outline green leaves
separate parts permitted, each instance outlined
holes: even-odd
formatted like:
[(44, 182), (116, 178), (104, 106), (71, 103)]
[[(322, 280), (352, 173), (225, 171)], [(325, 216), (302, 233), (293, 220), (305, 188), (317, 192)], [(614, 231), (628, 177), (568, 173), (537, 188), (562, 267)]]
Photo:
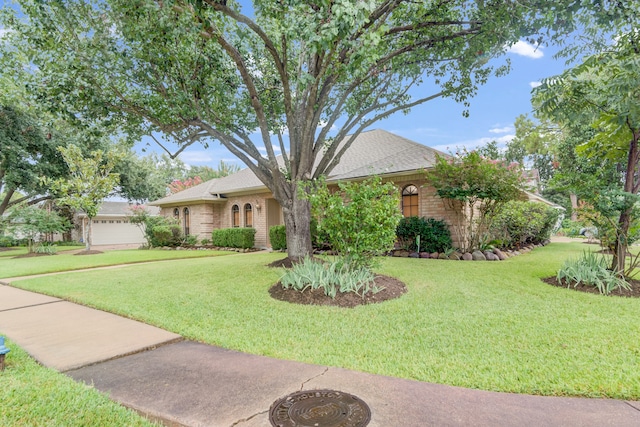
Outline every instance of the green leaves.
[(322, 180), (315, 184), (308, 197), (311, 202), (313, 215), (318, 221), (317, 226), (318, 232), (327, 236), (329, 245), (344, 259), (346, 264), (354, 268), (370, 268), (374, 262), (374, 257), (393, 248), (396, 237), (395, 230), (400, 218), (398, 189), (391, 183), (384, 184), (378, 176), (362, 182), (338, 183), (339, 191), (333, 193)]
[(70, 178), (53, 181), (43, 177), (44, 182), (50, 182), (52, 190), (59, 195), (58, 203), (69, 206), (77, 210), (83, 210), (89, 219), (96, 216), (101, 202), (113, 191), (119, 180), (119, 175), (111, 172), (121, 154), (113, 151), (106, 154), (99, 150), (91, 152), (86, 158), (79, 146), (73, 145), (58, 148), (68, 166), (70, 171)]

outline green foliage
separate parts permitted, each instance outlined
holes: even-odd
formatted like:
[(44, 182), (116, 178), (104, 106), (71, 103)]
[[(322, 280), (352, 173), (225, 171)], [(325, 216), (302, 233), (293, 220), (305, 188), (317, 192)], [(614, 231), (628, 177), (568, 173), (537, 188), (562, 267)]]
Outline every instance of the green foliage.
[(0, 247), (10, 247), (17, 246), (17, 240), (10, 236), (0, 236)]
[(167, 246), (172, 247), (179, 246), (183, 243), (184, 239), (182, 228), (177, 220), (173, 218), (161, 216), (147, 216), (144, 220), (145, 226), (144, 231), (146, 239), (150, 247), (162, 247)]
[(436, 194), (447, 201), (449, 209), (455, 212), (457, 221), (453, 227), (462, 250), (466, 252), (478, 248), (481, 240), (487, 233), (492, 213), (501, 205), (509, 201), (519, 199), (522, 194), (521, 189), (524, 179), (520, 165), (516, 163), (508, 164), (504, 161), (487, 159), (483, 158), (477, 151), (458, 153), (456, 157), (437, 156), (435, 167), (426, 173), (427, 180), (436, 190)]
[(29, 251), (32, 247), (34, 241), (42, 238), (45, 234), (61, 232), (68, 230), (71, 226), (68, 220), (58, 215), (55, 211), (33, 205), (19, 205), (10, 209), (8, 219), (7, 231), (16, 238), (20, 237), (28, 240)]
[(273, 250), (281, 250), (286, 249), (287, 245), (286, 238), (286, 229), (284, 225), (277, 225), (269, 228), (269, 237), (271, 244)]
[(420, 251), (427, 252), (443, 252), (452, 246), (452, 242), (448, 224), (443, 220), (437, 220), (433, 218), (425, 218), (414, 216), (401, 219), (396, 229), (396, 235), (402, 246), (408, 250), (414, 251), (418, 249), (416, 243), (416, 236), (420, 235)]
[[(58, 142), (46, 137), (43, 130), (34, 118), (19, 109), (10, 106), (2, 105), (0, 100), (0, 216), (4, 213), (7, 208), (22, 202), (28, 201), (47, 193), (47, 187), (39, 180), (40, 176), (57, 177), (64, 171), (64, 163), (56, 150)], [(13, 197), (18, 195), (18, 191), (22, 193), (21, 197)]]
[(363, 268), (371, 268), (374, 263), (374, 256), (381, 254), (393, 248), (396, 238), (395, 230), (400, 218), (398, 190), (393, 183), (382, 184), (382, 180), (378, 176), (359, 183), (338, 183), (339, 191), (332, 193), (324, 180), (319, 180), (307, 196), (311, 202), (313, 215), (317, 220), (317, 232), (325, 234), (331, 247), (344, 259), (346, 264), (356, 269)]
[(584, 227), (583, 223), (577, 221), (573, 221), (569, 219), (563, 219), (559, 233), (568, 237), (580, 237), (580, 232)]
[(252, 228), (227, 228), (223, 229), (217, 229), (212, 231), (212, 245), (220, 247), (241, 248), (246, 249), (253, 248), (255, 244), (255, 237), (256, 229)]
[(526, 244), (533, 243), (539, 243), (549, 238), (558, 218), (559, 212), (555, 209), (542, 203), (527, 201), (511, 201), (504, 204), (500, 207), (492, 218), (490, 229), (491, 234), (502, 241), (504, 246), (509, 247), (520, 247)]
[(45, 244), (39, 243), (41, 244), (36, 244), (33, 249), (33, 252), (39, 254), (44, 254), (53, 255), (57, 253), (57, 248), (55, 245), (51, 245)]
[(287, 271), (279, 281), (285, 289), (291, 288), (301, 292), (308, 290), (323, 289), (326, 295), (334, 299), (338, 291), (342, 293), (352, 292), (364, 297), (369, 292), (376, 293), (383, 289), (378, 288), (374, 283), (374, 274), (369, 268), (353, 268), (346, 265), (340, 260), (329, 263), (324, 262), (305, 257), (303, 261), (294, 265), (293, 268)]
[(184, 239), (184, 244), (192, 246), (197, 245), (198, 241), (198, 240), (197, 236), (193, 235), (186, 235)]
[(608, 260), (603, 256), (599, 256), (592, 252), (583, 252), (582, 256), (576, 259), (567, 259), (557, 274), (557, 279), (560, 281), (565, 280), (568, 287), (572, 285), (575, 287), (582, 284), (596, 287), (602, 295), (607, 295), (619, 288), (630, 290), (629, 284), (614, 271), (608, 269)]

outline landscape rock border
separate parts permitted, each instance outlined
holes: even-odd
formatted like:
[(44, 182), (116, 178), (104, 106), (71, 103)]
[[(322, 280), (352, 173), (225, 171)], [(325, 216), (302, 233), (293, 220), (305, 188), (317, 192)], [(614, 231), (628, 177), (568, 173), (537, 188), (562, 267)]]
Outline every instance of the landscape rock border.
[(446, 253), (412, 252), (402, 249), (395, 249), (390, 252), (388, 256), (396, 257), (430, 259), (459, 260), (468, 261), (501, 261), (530, 252), (536, 248), (548, 245), (550, 241), (546, 240), (539, 244), (531, 244), (525, 245), (516, 250), (508, 249), (501, 250), (496, 248), (482, 251), (478, 250), (471, 252), (461, 253), (457, 251)]

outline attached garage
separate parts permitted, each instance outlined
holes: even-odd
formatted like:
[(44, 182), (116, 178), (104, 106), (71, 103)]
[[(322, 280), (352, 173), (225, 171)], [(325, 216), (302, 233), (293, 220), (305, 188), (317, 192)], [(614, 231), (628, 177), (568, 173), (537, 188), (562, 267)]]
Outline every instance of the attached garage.
[[(92, 245), (142, 244), (146, 242), (143, 234), (140, 228), (136, 225), (129, 222), (130, 204), (126, 202), (104, 202), (101, 207), (97, 216), (92, 219)], [(78, 215), (79, 228), (78, 239), (85, 243), (87, 237), (88, 229), (88, 219), (84, 213)], [(159, 210), (157, 207), (148, 207), (147, 210), (153, 215), (157, 215)]]

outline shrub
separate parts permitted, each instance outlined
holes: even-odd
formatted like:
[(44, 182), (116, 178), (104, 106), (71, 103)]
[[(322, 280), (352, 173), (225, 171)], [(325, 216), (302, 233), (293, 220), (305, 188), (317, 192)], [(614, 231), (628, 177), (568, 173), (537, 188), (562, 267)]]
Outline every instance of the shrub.
[(197, 236), (193, 235), (187, 235), (184, 240), (184, 244), (191, 246), (197, 245), (198, 241), (198, 240)]
[(629, 284), (613, 271), (608, 269), (608, 260), (603, 256), (599, 256), (591, 252), (584, 252), (580, 258), (567, 260), (557, 274), (557, 281), (565, 280), (569, 287), (572, 283), (575, 288), (581, 284), (596, 287), (601, 294), (607, 295), (619, 288), (630, 289)]
[(211, 241), (212, 240), (204, 238), (206, 239), (202, 239), (201, 242), (202, 245), (207, 245), (211, 244)]
[(223, 247), (242, 248), (244, 249), (253, 248), (255, 244), (255, 236), (256, 230), (253, 228), (226, 228), (224, 229), (217, 229), (212, 231), (212, 243), (214, 246)]
[(329, 244), (343, 259), (346, 265), (355, 268), (371, 268), (374, 263), (374, 257), (393, 248), (396, 239), (395, 229), (400, 218), (398, 190), (392, 183), (382, 184), (382, 180), (377, 176), (360, 183), (338, 183), (339, 192), (331, 192), (324, 181), (318, 181), (313, 189), (309, 188), (309, 198), (311, 202), (313, 214), (317, 221), (317, 232), (321, 235), (325, 235)]
[(501, 206), (492, 219), (491, 226), (491, 233), (497, 238), (501, 240), (506, 247), (518, 247), (530, 243), (540, 243), (549, 237), (558, 217), (558, 211), (544, 204), (529, 201), (525, 202), (519, 201), (510, 201)]
[(396, 234), (400, 243), (405, 249), (414, 251), (418, 250), (416, 242), (416, 236), (420, 235), (420, 250), (427, 252), (443, 252), (452, 246), (452, 241), (450, 232), (448, 226), (445, 221), (432, 218), (425, 218), (414, 216), (401, 219), (396, 229)]
[(280, 281), (282, 285), (285, 289), (292, 288), (298, 291), (303, 292), (308, 289), (314, 290), (322, 288), (325, 294), (334, 299), (338, 291), (343, 293), (352, 292), (358, 295), (363, 296), (369, 292), (377, 293), (382, 289), (375, 286), (374, 281), (374, 273), (370, 270), (366, 268), (358, 268), (354, 269), (347, 266), (340, 260), (332, 263), (323, 263), (307, 257), (302, 262), (294, 265), (292, 269), (287, 271)]
[(0, 236), (0, 247), (10, 247), (15, 246), (17, 245), (17, 241), (13, 238), (9, 236)]
[(271, 244), (273, 250), (283, 250), (287, 248), (286, 235), (286, 229), (284, 225), (278, 225), (270, 227), (269, 232), (269, 237)]
[(144, 220), (145, 228), (144, 226), (145, 237), (150, 247), (157, 247), (168, 246), (172, 247), (179, 246), (183, 243), (184, 239), (182, 229), (176, 219), (161, 216), (149, 216)]
[(35, 246), (34, 244), (33, 252), (39, 254), (46, 254), (53, 255), (57, 253), (57, 246), (53, 245), (45, 244), (36, 244)]

